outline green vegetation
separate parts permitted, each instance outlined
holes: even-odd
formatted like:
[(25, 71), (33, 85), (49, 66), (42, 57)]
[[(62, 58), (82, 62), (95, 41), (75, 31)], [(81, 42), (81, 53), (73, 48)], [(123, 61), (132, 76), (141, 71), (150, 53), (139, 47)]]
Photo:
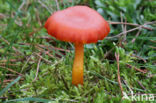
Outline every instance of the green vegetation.
[[(156, 93), (156, 19), (156, 0), (0, 0), (0, 102), (21, 103), (47, 102), (50, 103), (71, 103), (75, 102), (82, 103), (130, 103), (133, 101), (126, 99), (122, 99), (122, 94), (118, 82), (118, 70), (117, 65), (119, 62), (121, 83), (122, 83), (123, 92), (130, 96), (132, 91), (136, 94), (138, 93), (145, 94), (152, 94)], [(71, 84), (71, 79), (72, 66), (74, 55), (74, 49), (73, 44), (59, 41), (48, 35), (44, 28), (44, 24), (48, 17), (54, 12), (59, 9), (63, 9), (71, 6), (78, 5), (78, 4), (90, 6), (96, 10), (110, 23), (111, 31), (107, 38), (95, 44), (89, 44), (85, 45), (84, 70), (84, 87), (80, 86), (76, 87)], [(115, 52), (119, 57), (119, 61), (118, 63), (115, 57)], [(146, 102), (144, 99), (142, 103)]]

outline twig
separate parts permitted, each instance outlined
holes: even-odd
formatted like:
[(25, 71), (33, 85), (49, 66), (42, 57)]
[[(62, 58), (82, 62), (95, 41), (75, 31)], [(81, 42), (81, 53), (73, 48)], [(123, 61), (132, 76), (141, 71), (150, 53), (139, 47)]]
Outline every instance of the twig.
[(151, 47), (149, 48), (156, 49), (156, 47), (152, 46), (148, 46)]
[[(66, 52), (72, 52), (70, 50), (62, 49), (63, 48), (58, 48), (53, 46), (49, 46), (38, 44), (36, 45), (45, 49), (49, 49), (48, 50), (51, 51), (50, 49), (53, 49)], [(29, 43), (20, 43), (20, 45), (32, 45)]]
[(26, 2), (24, 1), (26, 0), (23, 0), (22, 4), (19, 6), (18, 11), (20, 11), (23, 7)]
[(13, 66), (17, 66), (17, 64), (12, 64), (0, 63), (0, 66), (7, 66), (5, 65)]
[(26, 12), (29, 6), (31, 1), (27, 0), (26, 1), (24, 11)]
[(156, 74), (148, 74), (147, 77), (149, 78), (156, 77)]
[(42, 26), (41, 20), (40, 19), (38, 10), (35, 8), (35, 12), (37, 20), (40, 26)]
[(118, 34), (114, 36), (110, 37), (106, 37), (106, 39), (118, 38), (124, 34), (127, 33), (134, 31), (142, 27), (140, 26), (129, 30), (125, 32), (125, 31)]
[(120, 12), (121, 24), (122, 29), (124, 32), (124, 26), (123, 21), (122, 12)]
[[(13, 46), (12, 45), (13, 50), (18, 53), (23, 55), (23, 53), (18, 50)], [(0, 37), (2, 40), (3, 41), (9, 45), (11, 44), (5, 39), (1, 36)]]
[[(127, 33), (126, 33), (125, 33), (123, 41), (125, 42), (126, 40)], [(124, 31), (126, 32), (127, 30), (127, 25), (124, 25)], [(127, 22), (126, 18), (125, 20), (125, 24)]]
[[(6, 25), (7, 27), (7, 24), (6, 24), (0, 24), (0, 26), (4, 27), (1, 29), (4, 29)], [(0, 17), (0, 19), (1, 19), (1, 18)]]
[(115, 55), (117, 63), (118, 73), (117, 72), (118, 77), (118, 81), (121, 92), (122, 96), (124, 96), (123, 91), (122, 85), (120, 77), (120, 73), (119, 64), (119, 54), (114, 53), (116, 54)]
[(54, 56), (49, 53), (49, 51), (45, 51), (45, 50), (41, 48), (37, 45), (38, 46), (34, 46), (39, 49), (39, 51), (44, 53), (53, 58), (56, 58)]
[(41, 62), (41, 58), (39, 58), (37, 66), (37, 69), (35, 78), (33, 82), (35, 82), (37, 79), (38, 74), (39, 70), (40, 62)]
[(147, 61), (143, 58), (134, 54), (131, 55), (137, 58), (142, 60), (142, 62), (143, 60), (145, 64)]
[(129, 30), (125, 32), (122, 32), (117, 35), (110, 37), (106, 37), (106, 39), (118, 38), (124, 34), (127, 33), (134, 31), (143, 27), (145, 26), (143, 25), (148, 25), (155, 24), (156, 22), (156, 21), (152, 21), (154, 22), (148, 22), (135, 28)]
[(36, 29), (34, 28), (33, 27), (33, 31), (28, 34), (30, 36), (34, 36), (32, 35), (39, 31), (44, 27), (42, 25), (41, 27)]
[[(126, 37), (127, 33), (126, 34), (127, 29), (125, 24), (123, 24), (123, 20), (122, 12), (120, 12), (121, 23), (122, 23), (121, 25), (123, 33), (124, 31), (123, 37), (119, 39), (119, 46), (123, 47), (122, 46), (122, 42), (125, 42), (126, 41)], [(126, 20), (125, 21), (126, 23)]]
[[(9, 58), (9, 62), (14, 62), (24, 60), (22, 59), (10, 59)], [(0, 62), (2, 62), (3, 63), (8, 61), (8, 60), (1, 60)]]
[(57, 8), (57, 10), (61, 10), (60, 9), (59, 5), (58, 0), (55, 0)]
[(38, 53), (34, 53), (47, 63), (49, 64), (53, 64), (51, 62), (44, 58)]
[[(20, 18), (16, 18), (19, 20), (15, 20), (15, 22), (18, 26), (22, 26), (23, 24), (23, 23)], [(26, 3), (25, 0), (23, 0), (23, 1), (19, 7), (18, 9), (19, 13), (25, 4)], [(14, 17), (13, 14), (12, 17)]]
[(129, 68), (133, 68), (137, 71), (141, 72), (142, 73), (147, 73), (147, 69), (146, 71), (144, 70), (142, 70), (132, 66), (133, 65), (127, 64), (126, 64)]
[(133, 38), (131, 42), (134, 43), (136, 39), (139, 35), (141, 31), (141, 28), (139, 28), (139, 29), (135, 37), (136, 38)]
[(47, 36), (37, 36), (37, 38), (44, 39), (53, 40), (51, 37)]
[(52, 12), (46, 5), (41, 2), (41, 0), (38, 0), (38, 3), (42, 5), (41, 6), (45, 8), (46, 10), (47, 8), (47, 10), (51, 15)]
[[(5, 76), (13, 77), (18, 75), (12, 74), (5, 74)], [(3, 75), (4, 75), (4, 74), (3, 73)]]
[(7, 99), (9, 97), (0, 97), (0, 99)]
[(145, 91), (146, 89), (139, 80), (138, 83)]
[(70, 50), (66, 50), (66, 49), (59, 48), (52, 46), (39, 45), (40, 47), (48, 49), (50, 52), (49, 48), (57, 50), (66, 52), (70, 52)]
[[(72, 0), (66, 0), (70, 3), (72, 3), (74, 1)], [(60, 0), (62, 4), (64, 1), (64, 0)]]
[(22, 73), (26, 65), (29, 61), (31, 58), (31, 56), (35, 53), (33, 53), (27, 58), (29, 59), (25, 58), (27, 59), (25, 64), (23, 66), (20, 73)]
[(151, 42), (156, 43), (156, 41), (152, 40), (150, 40)]
[(133, 92), (133, 91), (129, 85), (128, 84), (126, 80), (123, 80), (123, 81), (130, 91)]
[[(121, 23), (123, 22), (118, 22), (108, 21), (108, 23), (112, 25), (121, 24), (129, 25), (134, 26), (140, 26), (142, 25), (130, 23), (125, 22)], [(151, 31), (152, 30), (154, 29), (148, 27), (142, 26), (142, 29), (143, 28)]]
[(7, 80), (4, 80), (3, 83), (6, 83), (14, 80), (15, 79), (11, 79)]
[(51, 46), (49, 46), (50, 48), (61, 51), (68, 52), (72, 52), (69, 50), (64, 49)]
[[(122, 22), (121, 27), (123, 32), (126, 32), (124, 29), (123, 19), (122, 14), (122, 12), (120, 12), (121, 24)], [(119, 46), (122, 47), (123, 37), (119, 39)], [(124, 35), (128, 33), (124, 33), (123, 36), (126, 36)]]
[(18, 74), (21, 76), (23, 76), (23, 74), (17, 72), (10, 68), (4, 67), (5, 66), (0, 66), (2, 68), (4, 68), (11, 72)]
[[(7, 79), (9, 80), (4, 80), (3, 83), (5, 83), (10, 82), (15, 80), (13, 79)], [(24, 78), (19, 79), (22, 80), (24, 80)], [(0, 81), (0, 83), (1, 83), (1, 82)]]
[(0, 14), (0, 19), (6, 18), (7, 16), (1, 13)]

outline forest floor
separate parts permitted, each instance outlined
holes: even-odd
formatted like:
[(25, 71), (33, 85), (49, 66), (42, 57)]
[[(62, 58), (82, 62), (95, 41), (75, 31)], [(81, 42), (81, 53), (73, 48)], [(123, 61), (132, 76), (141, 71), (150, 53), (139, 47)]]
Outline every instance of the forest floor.
[[(82, 103), (131, 103), (132, 101), (144, 103), (156, 101), (156, 26), (156, 0), (0, 0), (0, 102), (23, 103), (45, 102), (52, 103), (71, 103), (75, 102)], [(44, 26), (47, 19), (52, 13), (58, 10), (62, 10), (73, 5), (86, 5), (98, 11), (110, 25), (111, 30), (108, 36), (103, 40), (98, 41), (96, 44), (88, 44), (84, 46), (84, 86), (79, 85), (78, 87), (71, 84), (72, 76), (72, 67), (74, 56), (74, 47), (72, 43), (63, 42), (49, 36)]]

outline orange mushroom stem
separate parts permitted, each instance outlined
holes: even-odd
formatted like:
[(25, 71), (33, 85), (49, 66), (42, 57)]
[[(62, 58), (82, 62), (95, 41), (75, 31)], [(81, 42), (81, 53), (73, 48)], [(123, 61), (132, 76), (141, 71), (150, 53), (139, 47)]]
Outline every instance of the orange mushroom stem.
[(81, 44), (75, 43), (75, 56), (73, 65), (72, 76), (72, 84), (73, 84), (77, 86), (79, 84), (83, 85), (83, 65), (84, 59), (83, 61), (84, 53), (84, 44), (79, 43)]

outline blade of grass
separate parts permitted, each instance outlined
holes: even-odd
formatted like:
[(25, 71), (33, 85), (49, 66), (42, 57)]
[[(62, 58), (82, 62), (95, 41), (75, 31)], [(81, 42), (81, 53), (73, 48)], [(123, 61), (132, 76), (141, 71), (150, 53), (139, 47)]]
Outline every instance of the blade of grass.
[[(45, 103), (50, 103), (48, 102), (52, 103), (54, 103), (52, 102), (57, 103), (55, 102), (61, 100), (60, 101), (62, 100), (58, 99), (54, 99), (53, 97), (53, 100), (46, 99), (38, 98), (31, 97), (28, 97), (24, 98), (16, 99), (8, 100), (2, 103), (8, 103), (9, 102), (14, 103), (12, 102), (26, 101), (31, 101)], [(75, 102), (73, 103), (77, 102), (78, 102), (78, 101), (71, 99), (63, 99), (62, 101), (66, 101)]]
[(4, 103), (12, 102), (10, 103), (14, 102), (23, 101), (29, 101), (40, 102), (47, 103), (53, 100), (44, 99), (40, 98), (26, 97), (26, 98), (15, 99), (6, 101)]
[(4, 94), (3, 93), (7, 91), (10, 87), (21, 79), (21, 76), (18, 77), (13, 81), (0, 91), (0, 96)]

